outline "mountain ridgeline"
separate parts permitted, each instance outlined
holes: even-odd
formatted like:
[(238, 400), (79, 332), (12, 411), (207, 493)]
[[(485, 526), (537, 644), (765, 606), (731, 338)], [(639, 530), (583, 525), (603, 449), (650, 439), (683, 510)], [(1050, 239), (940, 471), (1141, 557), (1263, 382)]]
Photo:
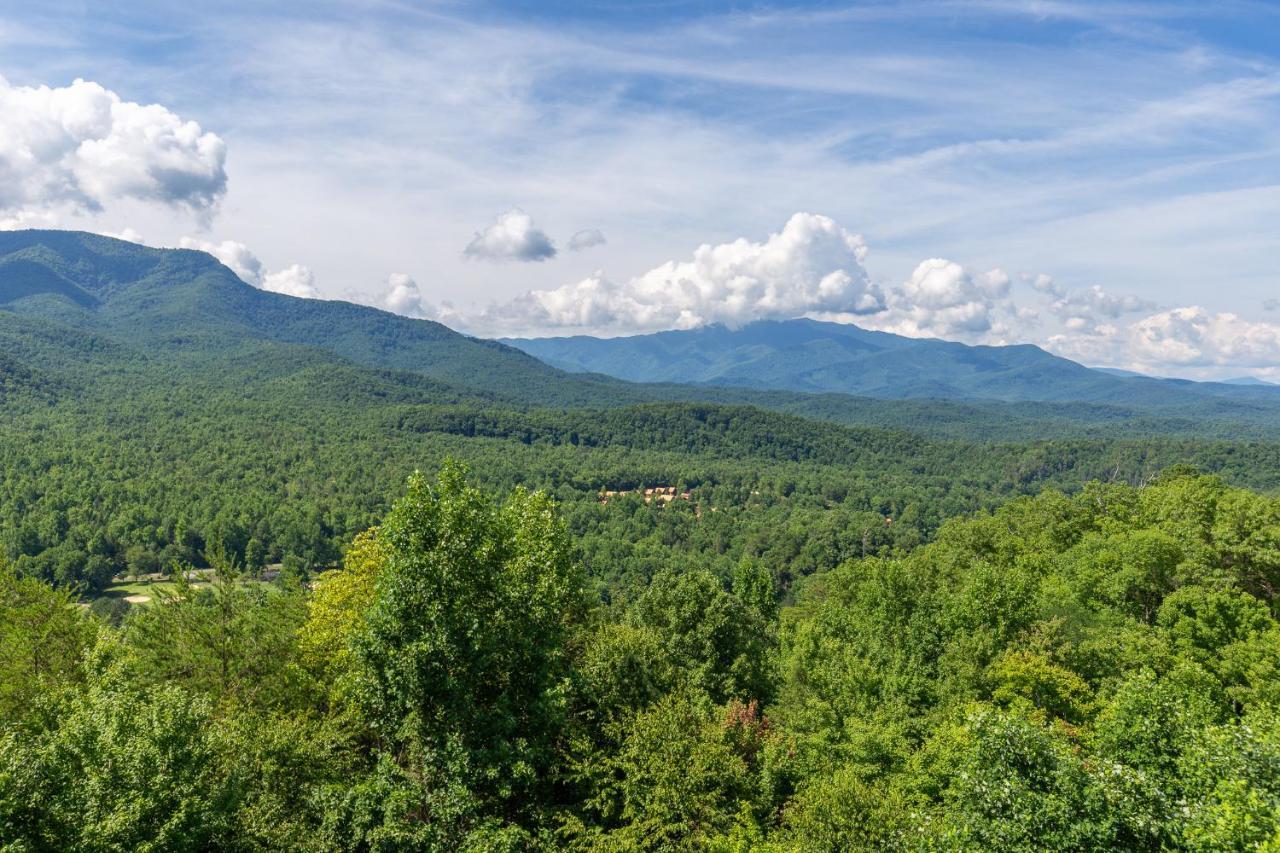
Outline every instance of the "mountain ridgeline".
[(913, 338), (841, 324), (798, 319), (785, 321), (758, 321), (734, 330), (722, 325), (625, 337), (599, 338), (584, 336), (508, 340), (503, 341), (564, 370), (597, 372), (636, 382), (674, 382), (822, 393), (838, 393), (890, 399), (910, 398), (1127, 404), (1167, 407), (1192, 405), (1207, 398), (1280, 401), (1280, 389), (1229, 383), (1197, 383), (1091, 369), (1031, 345), (973, 346), (942, 340)]
[(155, 249), (95, 235), (53, 231), (0, 232), (0, 308), (25, 318), (52, 321), (77, 332), (49, 342), (56, 349), (75, 349), (85, 333), (110, 338), (148, 358), (209, 355), (217, 359), (231, 348), (249, 346), (320, 351), (361, 366), (414, 372), (440, 380), (533, 400), (544, 399), (547, 383), (559, 383), (565, 400), (598, 401), (600, 395), (589, 380), (561, 382), (561, 373), (513, 348), (461, 335), (435, 322), (411, 319), (347, 302), (300, 299), (253, 288), (204, 252), (180, 249)]
[(849, 425), (908, 430), (939, 439), (1023, 441), (1059, 437), (1203, 436), (1263, 439), (1280, 438), (1280, 388), (1108, 376), (1030, 347), (976, 347), (876, 333), (849, 326), (801, 320), (603, 340), (584, 338), (490, 341), (469, 337), (432, 321), (412, 319), (348, 302), (300, 299), (253, 288), (205, 252), (155, 248), (82, 232), (34, 231), (0, 232), (0, 396), (70, 397), (121, 382), (145, 385), (157, 376), (170, 383), (225, 387), (261, 394), (268, 383), (310, 394), (309, 401), (323, 406), (327, 393), (423, 403), (463, 399), (514, 407), (607, 408), (657, 402), (747, 405)]

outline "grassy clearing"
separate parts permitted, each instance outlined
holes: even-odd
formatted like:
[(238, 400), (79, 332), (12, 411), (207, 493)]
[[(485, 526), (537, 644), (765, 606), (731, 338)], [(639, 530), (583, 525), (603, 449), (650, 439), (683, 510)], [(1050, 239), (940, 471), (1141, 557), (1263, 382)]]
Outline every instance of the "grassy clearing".
[[(131, 580), (117, 580), (100, 592), (84, 596), (81, 603), (88, 604), (100, 599), (127, 600), (132, 604), (148, 604), (163, 592), (175, 592), (178, 585), (166, 577), (148, 577)], [(194, 588), (200, 588), (209, 585), (208, 572), (203, 570), (191, 573), (189, 583)]]
[[(117, 578), (113, 583), (97, 593), (89, 593), (82, 597), (79, 604), (87, 607), (100, 600), (122, 600), (134, 605), (149, 605), (162, 593), (176, 591), (177, 585), (166, 575), (155, 574), (133, 579)], [(212, 569), (196, 569), (187, 574), (190, 587), (197, 589), (209, 586), (213, 580)], [(244, 584), (273, 583), (280, 574), (279, 564), (268, 566), (260, 579), (242, 575), (237, 583)], [(326, 571), (326, 567), (317, 571)]]

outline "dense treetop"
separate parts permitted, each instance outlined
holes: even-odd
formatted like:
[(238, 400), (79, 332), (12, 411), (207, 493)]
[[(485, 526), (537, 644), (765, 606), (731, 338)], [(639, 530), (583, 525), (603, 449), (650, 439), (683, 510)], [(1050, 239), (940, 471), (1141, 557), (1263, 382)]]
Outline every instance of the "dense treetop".
[(1053, 490), (943, 525), (933, 542), (890, 556), (856, 557), (808, 576), (783, 601), (781, 573), (745, 554), (725, 577), (694, 566), (659, 571), (632, 602), (608, 604), (590, 590), (563, 518), (546, 496), (517, 489), (500, 502), (475, 489), (452, 464), (433, 483), (417, 474), (387, 516), (349, 551), (344, 568), (320, 576), (313, 594), (288, 580), (277, 587), (238, 583), (236, 562), (216, 553), (217, 583), (184, 587), (112, 627), (69, 605), (64, 594), (6, 569), (0, 576), (6, 658), (0, 741), (0, 834), (17, 848), (556, 849), (997, 850), (1252, 849), (1280, 842), (1280, 623), (1280, 502), (1179, 468), (1140, 488), (1095, 482), (1071, 497)]

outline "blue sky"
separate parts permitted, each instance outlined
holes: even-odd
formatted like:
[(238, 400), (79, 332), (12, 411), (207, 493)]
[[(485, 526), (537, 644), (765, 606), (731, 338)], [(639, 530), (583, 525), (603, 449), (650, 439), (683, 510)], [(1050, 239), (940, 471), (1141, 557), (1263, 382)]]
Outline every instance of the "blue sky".
[[(43, 3), (38, 8), (0, 1), (0, 70), (13, 103), (38, 112), (48, 102), (27, 91), (91, 80), (124, 103), (154, 105), (216, 137), (226, 153), (187, 151), (197, 165), (147, 170), (147, 185), (121, 176), (126, 156), (161, 164), (171, 153), (145, 133), (74, 169), (44, 162), (23, 193), (0, 194), (0, 221), (128, 233), (152, 244), (214, 247), (254, 284), (381, 305), (482, 333), (625, 332), (804, 312), (902, 332), (981, 342), (1031, 341), (1084, 361), (1187, 376), (1260, 375), (1280, 379), (1280, 228), (1280, 4), (1119, 2), (762, 3), (644, 2), (266, 4)], [(11, 108), (0, 116), (0, 174), (24, 175), (13, 139), (30, 141), (38, 114), (19, 124)]]

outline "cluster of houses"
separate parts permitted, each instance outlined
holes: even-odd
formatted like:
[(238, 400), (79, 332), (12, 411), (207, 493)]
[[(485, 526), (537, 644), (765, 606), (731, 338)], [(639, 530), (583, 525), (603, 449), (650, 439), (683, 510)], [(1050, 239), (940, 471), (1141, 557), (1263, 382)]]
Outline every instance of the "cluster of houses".
[(605, 490), (600, 493), (599, 500), (600, 504), (607, 504), (611, 499), (638, 493), (642, 494), (645, 503), (652, 503), (656, 501), (662, 504), (678, 499), (686, 501), (691, 500), (691, 495), (689, 491), (677, 492), (676, 486), (658, 486), (626, 490)]

